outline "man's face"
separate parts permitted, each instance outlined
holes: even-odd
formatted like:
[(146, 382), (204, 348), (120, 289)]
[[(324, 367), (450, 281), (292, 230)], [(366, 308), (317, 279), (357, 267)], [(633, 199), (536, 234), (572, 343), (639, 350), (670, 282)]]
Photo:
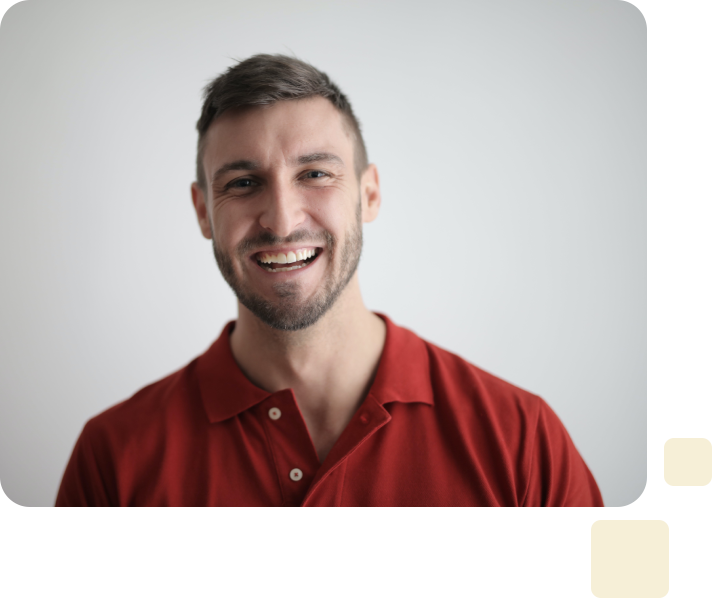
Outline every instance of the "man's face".
[[(221, 272), (242, 305), (271, 327), (282, 330), (299, 330), (314, 324), (333, 304), (350, 282), (357, 268), (362, 246), (362, 221), (375, 219), (381, 195), (374, 203), (374, 180), (377, 193), (378, 179), (374, 167), (370, 167), (359, 182), (354, 171), (354, 144), (342, 116), (325, 98), (317, 97), (237, 110), (224, 114), (212, 124), (206, 135), (203, 162), (207, 183), (206, 193), (193, 184), (193, 199), (204, 236), (213, 240), (213, 250)], [(367, 207), (362, 210), (361, 200), (362, 190), (367, 196)]]

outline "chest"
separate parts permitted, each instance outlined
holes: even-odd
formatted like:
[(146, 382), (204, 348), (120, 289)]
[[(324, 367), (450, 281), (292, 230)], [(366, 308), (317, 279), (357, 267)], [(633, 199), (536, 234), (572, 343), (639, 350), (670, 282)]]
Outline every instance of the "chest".
[[(292, 396), (276, 396), (237, 417), (210, 428), (206, 434), (187, 443), (185, 438), (169, 438), (160, 454), (152, 455), (135, 480), (122, 480), (123, 504), (235, 506), (490, 506), (516, 504), (516, 491), (505, 468), (487, 469), (493, 456), (472, 451), (460, 437), (432, 416), (428, 405), (397, 405), (392, 412), (368, 398), (350, 419), (338, 437), (328, 436), (323, 445), (315, 441)], [(318, 452), (331, 443), (324, 459)]]

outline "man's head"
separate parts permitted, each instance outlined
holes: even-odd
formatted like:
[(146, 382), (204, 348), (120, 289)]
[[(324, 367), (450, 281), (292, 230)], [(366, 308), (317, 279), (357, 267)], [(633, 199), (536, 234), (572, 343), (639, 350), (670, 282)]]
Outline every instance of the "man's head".
[(192, 185), (193, 200), (204, 237), (211, 239), (218, 266), (240, 303), (268, 325), (281, 330), (300, 330), (315, 323), (326, 313), (352, 281), (361, 254), (362, 223), (375, 219), (381, 201), (376, 167), (366, 163), (366, 154), (356, 120), (345, 96), (321, 72), (298, 60), (282, 56), (257, 55), (228, 70), (206, 88), (206, 98), (199, 124), (198, 181)]

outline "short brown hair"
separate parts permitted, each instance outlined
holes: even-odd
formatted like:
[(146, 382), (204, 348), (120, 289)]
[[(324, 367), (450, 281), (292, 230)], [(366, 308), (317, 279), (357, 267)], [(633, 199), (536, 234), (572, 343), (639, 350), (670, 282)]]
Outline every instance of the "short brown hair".
[(198, 133), (198, 143), (196, 167), (197, 182), (202, 189), (206, 191), (206, 181), (202, 163), (205, 136), (212, 122), (227, 110), (246, 106), (269, 105), (278, 101), (302, 99), (319, 96), (329, 100), (344, 117), (352, 129), (355, 138), (354, 142), (355, 170), (359, 178), (369, 162), (359, 123), (346, 96), (325, 74), (306, 62), (284, 55), (257, 54), (230, 68), (207, 85), (204, 90), (204, 101), (201, 114), (196, 126)]

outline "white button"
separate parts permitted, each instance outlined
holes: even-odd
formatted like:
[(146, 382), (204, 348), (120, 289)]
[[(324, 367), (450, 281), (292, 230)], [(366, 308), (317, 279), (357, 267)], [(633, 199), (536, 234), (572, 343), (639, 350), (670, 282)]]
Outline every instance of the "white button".
[(303, 475), (302, 471), (297, 468), (295, 468), (290, 471), (290, 479), (294, 481), (298, 481), (302, 479)]
[(269, 417), (273, 420), (278, 420), (281, 416), (281, 411), (278, 407), (274, 407), (270, 409), (268, 413)]

